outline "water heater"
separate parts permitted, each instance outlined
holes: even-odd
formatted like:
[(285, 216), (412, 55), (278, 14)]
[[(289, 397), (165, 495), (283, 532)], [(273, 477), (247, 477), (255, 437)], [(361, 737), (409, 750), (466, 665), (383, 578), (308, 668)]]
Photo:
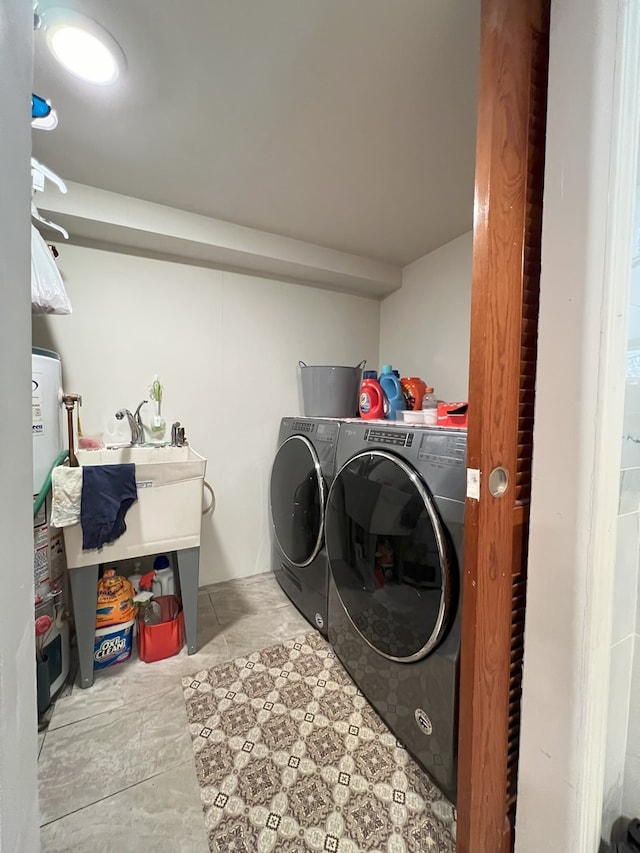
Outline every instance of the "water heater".
[(58, 353), (44, 349), (32, 348), (32, 426), (33, 448), (33, 495), (38, 494), (53, 463), (63, 449), (62, 430), (62, 409), (61, 404), (62, 384), (61, 363)]
[[(68, 619), (68, 583), (63, 531), (50, 526), (51, 493), (49, 493), (34, 520), (34, 572), (35, 618), (46, 615), (53, 619), (53, 624), (45, 638), (44, 653), (48, 665), (39, 674), (38, 695), (39, 711), (43, 711), (65, 682), (70, 671), (70, 625)], [(33, 497), (39, 493), (53, 464), (63, 449), (62, 410), (61, 404), (62, 392), (61, 362), (58, 353), (36, 347), (32, 351), (32, 427), (33, 449)]]

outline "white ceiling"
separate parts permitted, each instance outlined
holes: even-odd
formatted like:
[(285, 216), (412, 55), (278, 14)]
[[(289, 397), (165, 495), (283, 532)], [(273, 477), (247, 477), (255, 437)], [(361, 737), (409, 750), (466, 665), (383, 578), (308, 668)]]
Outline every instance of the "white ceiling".
[(83, 83), (64, 71), (49, 54), (42, 31), (35, 34), (35, 92), (51, 99), (59, 115), (59, 127), (53, 132), (34, 131), (34, 155), (70, 180), (294, 238), (403, 265), (469, 230), (472, 220), (480, 3), (476, 0), (132, 0), (51, 0), (38, 6), (62, 5), (85, 12), (106, 27), (121, 45), (129, 63), (126, 74), (114, 86), (102, 88)]

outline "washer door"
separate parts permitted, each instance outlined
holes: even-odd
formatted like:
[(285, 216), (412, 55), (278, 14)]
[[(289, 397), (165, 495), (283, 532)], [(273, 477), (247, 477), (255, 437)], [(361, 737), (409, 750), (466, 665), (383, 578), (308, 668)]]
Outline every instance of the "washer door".
[(272, 468), (270, 486), (270, 503), (275, 538), (282, 553), (293, 565), (300, 567), (308, 566), (315, 558), (323, 545), (326, 489), (318, 456), (311, 442), (305, 436), (295, 435), (285, 440), (278, 450)]
[(326, 515), (326, 547), (332, 576), (342, 603), (353, 625), (368, 644), (385, 657), (399, 662), (412, 662), (427, 656), (441, 640), (448, 626), (452, 586), (450, 545), (432, 498), (420, 476), (403, 460), (383, 450), (361, 452), (350, 459), (337, 474), (330, 489)]

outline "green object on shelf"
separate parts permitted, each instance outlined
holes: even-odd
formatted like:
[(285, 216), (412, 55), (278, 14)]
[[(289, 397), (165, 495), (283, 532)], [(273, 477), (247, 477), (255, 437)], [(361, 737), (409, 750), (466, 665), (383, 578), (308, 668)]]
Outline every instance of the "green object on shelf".
[(36, 516), (45, 500), (47, 495), (50, 491), (52, 482), (51, 478), (53, 469), (64, 462), (68, 457), (68, 450), (63, 450), (58, 456), (52, 465), (38, 494), (33, 503), (33, 515)]

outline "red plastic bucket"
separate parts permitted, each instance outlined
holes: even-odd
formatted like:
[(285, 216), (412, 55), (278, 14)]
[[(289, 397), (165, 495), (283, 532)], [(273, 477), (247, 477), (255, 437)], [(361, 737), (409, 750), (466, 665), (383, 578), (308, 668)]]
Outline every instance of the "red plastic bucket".
[(184, 619), (181, 601), (177, 596), (173, 595), (155, 597), (154, 599), (160, 606), (162, 622), (154, 625), (146, 625), (142, 620), (138, 619), (137, 643), (138, 653), (141, 660), (148, 663), (167, 658), (178, 654), (184, 643)]

